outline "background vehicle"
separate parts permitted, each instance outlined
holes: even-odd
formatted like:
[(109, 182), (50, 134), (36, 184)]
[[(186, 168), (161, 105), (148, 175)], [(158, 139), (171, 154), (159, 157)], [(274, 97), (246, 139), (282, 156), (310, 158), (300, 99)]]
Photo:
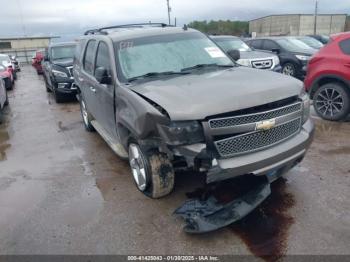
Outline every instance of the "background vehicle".
[(82, 118), (86, 129), (90, 131), (97, 130), (114, 151), (122, 158), (128, 158), (136, 186), (141, 192), (153, 198), (158, 198), (169, 194), (174, 186), (174, 170), (179, 167), (206, 172), (207, 184), (246, 174), (265, 176), (272, 181), (301, 161), (312, 140), (313, 132), (313, 125), (309, 118), (309, 100), (300, 81), (280, 74), (235, 65), (217, 45), (205, 35), (196, 30), (185, 28), (170, 27), (164, 24), (145, 24), (143, 25), (126, 25), (90, 30), (79, 40), (74, 65), (74, 78), (79, 91)]
[(316, 39), (308, 36), (298, 36), (294, 38), (297, 39), (301, 41), (312, 48), (319, 50), (320, 49), (325, 45)]
[(299, 78), (304, 78), (306, 73), (306, 69), (308, 62), (313, 54), (316, 53), (316, 50), (309, 47), (309, 46), (298, 40), (287, 37), (272, 37), (270, 38), (258, 38), (247, 40), (248, 44), (255, 49), (269, 51), (278, 54), (282, 68), (282, 73), (286, 75), (293, 76)]
[(240, 38), (232, 36), (210, 36), (210, 38), (220, 46), (228, 55), (231, 50), (238, 50), (240, 53), (240, 59), (235, 62), (243, 66), (251, 67), (259, 69), (266, 69), (271, 70), (277, 72), (281, 72), (281, 67), (279, 63), (279, 59), (277, 55), (271, 53), (258, 51), (254, 50), (250, 47), (243, 41)]
[(38, 75), (43, 74), (42, 63), (42, 62), (44, 58), (44, 52), (46, 51), (42, 50), (39, 50), (41, 51), (36, 51), (32, 59), (32, 65), (36, 70)]
[(0, 76), (3, 80), (5, 84), (5, 88), (8, 90), (10, 90), (12, 89), (14, 84), (14, 80), (13, 76), (12, 71), (9, 67), (6, 67), (0, 64)]
[(53, 92), (55, 99), (57, 103), (63, 102), (66, 97), (74, 97), (76, 94), (76, 89), (74, 84), (74, 80), (72, 72), (73, 64), (73, 59), (76, 45), (73, 41), (72, 43), (61, 43), (53, 44), (49, 46), (47, 52), (44, 57), (44, 61), (42, 65), (47, 93), (48, 92)]
[(313, 38), (319, 41), (323, 44), (324, 44), (324, 45), (328, 43), (330, 39), (330, 37), (326, 35), (308, 35), (308, 36)]
[(5, 82), (8, 89), (11, 89), (17, 77), (15, 70), (14, 70), (12, 62), (8, 54), (0, 54), (0, 65), (4, 66), (6, 70), (9, 73), (2, 73), (4, 74), (3, 78), (6, 78)]
[(21, 71), (20, 67), (20, 63), (17, 59), (16, 56), (10, 56), (11, 61), (13, 66), (13, 70), (14, 68), (15, 72), (19, 72)]
[(329, 43), (316, 54), (313, 57), (309, 63), (305, 84), (306, 90), (310, 93), (310, 97), (314, 100), (314, 107), (319, 116), (328, 120), (343, 120), (350, 112), (350, 33), (342, 33), (331, 37), (332, 41)]
[(2, 112), (4, 109), (6, 105), (8, 105), (9, 102), (8, 101), (7, 91), (5, 85), (5, 83), (1, 77), (0, 78), (0, 124), (2, 121)]

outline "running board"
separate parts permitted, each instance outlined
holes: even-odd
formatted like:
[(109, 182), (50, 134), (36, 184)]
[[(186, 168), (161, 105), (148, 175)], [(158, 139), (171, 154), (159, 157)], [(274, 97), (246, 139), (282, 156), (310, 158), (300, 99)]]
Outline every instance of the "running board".
[(92, 120), (91, 123), (92, 125), (96, 130), (102, 137), (115, 153), (120, 157), (126, 159), (128, 158), (128, 154), (125, 150), (123, 146), (119, 143), (114, 140), (105, 130), (96, 120)]

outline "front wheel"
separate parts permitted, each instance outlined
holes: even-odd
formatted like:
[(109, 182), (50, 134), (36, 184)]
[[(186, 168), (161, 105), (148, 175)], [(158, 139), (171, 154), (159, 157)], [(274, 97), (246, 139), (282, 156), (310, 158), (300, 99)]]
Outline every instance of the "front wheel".
[(342, 85), (338, 83), (329, 83), (322, 86), (315, 92), (314, 99), (314, 105), (316, 113), (322, 118), (332, 121), (336, 121), (344, 119), (350, 112), (350, 96), (349, 91)]
[(170, 161), (166, 155), (156, 151), (147, 152), (143, 152), (140, 147), (137, 143), (130, 143), (129, 148), (129, 160), (130, 166), (135, 183), (138, 189), (147, 196), (153, 198), (160, 198), (170, 194), (174, 187), (174, 170), (172, 165)]
[(4, 104), (5, 106), (9, 105), (8, 94), (6, 89), (6, 99)]
[(286, 75), (295, 77), (296, 75), (296, 70), (295, 65), (294, 65), (291, 63), (287, 63), (283, 65), (282, 69), (282, 73)]

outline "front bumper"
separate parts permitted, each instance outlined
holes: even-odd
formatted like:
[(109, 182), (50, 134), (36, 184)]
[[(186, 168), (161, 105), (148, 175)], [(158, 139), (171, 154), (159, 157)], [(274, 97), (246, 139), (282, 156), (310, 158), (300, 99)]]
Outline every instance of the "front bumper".
[[(300, 133), (285, 141), (264, 150), (251, 153), (226, 159), (212, 159), (212, 164), (207, 173), (207, 183), (216, 182), (247, 174), (260, 175), (269, 175), (268, 177), (271, 182), (279, 176), (286, 172), (302, 160), (313, 139), (314, 131), (314, 125), (310, 119), (302, 126)], [(204, 144), (198, 144), (196, 145), (186, 146), (180, 150), (182, 154), (188, 157), (192, 157), (199, 154), (204, 150), (205, 146)]]
[(65, 95), (76, 95), (77, 93), (77, 88), (74, 83), (74, 79), (70, 78), (68, 79), (62, 78), (64, 79), (56, 79), (55, 91), (60, 94)]

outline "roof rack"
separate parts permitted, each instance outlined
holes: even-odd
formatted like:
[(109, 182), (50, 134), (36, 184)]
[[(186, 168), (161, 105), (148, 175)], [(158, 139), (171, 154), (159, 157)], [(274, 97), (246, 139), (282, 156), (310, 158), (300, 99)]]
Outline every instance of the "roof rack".
[(121, 28), (134, 28), (151, 27), (172, 27), (172, 25), (170, 25), (163, 23), (139, 23), (137, 24), (130, 24), (120, 25), (105, 27), (100, 28), (96, 29), (87, 30), (84, 34), (84, 35), (95, 34), (102, 34), (106, 35), (109, 33), (103, 30), (105, 30)]

